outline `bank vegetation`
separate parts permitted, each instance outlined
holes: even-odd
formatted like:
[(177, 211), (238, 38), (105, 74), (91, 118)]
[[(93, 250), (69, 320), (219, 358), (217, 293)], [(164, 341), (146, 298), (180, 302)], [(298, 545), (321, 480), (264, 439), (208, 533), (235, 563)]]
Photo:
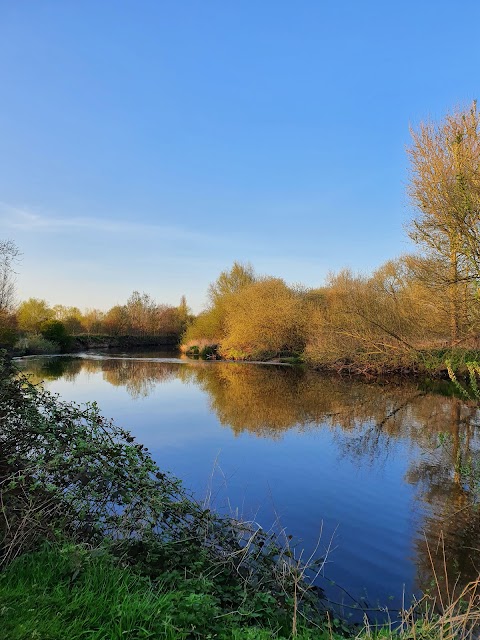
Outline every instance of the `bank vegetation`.
[(417, 130), (412, 130), (412, 143), (408, 151), (410, 162), (409, 195), (414, 214), (406, 231), (417, 247), (417, 253), (390, 260), (370, 274), (359, 274), (348, 268), (330, 275), (321, 287), (310, 289), (288, 285), (279, 278), (257, 275), (251, 266), (235, 263), (231, 269), (223, 272), (209, 290), (206, 310), (196, 318), (185, 333), (184, 348), (188, 353), (211, 353), (214, 348), (220, 357), (238, 359), (266, 359), (295, 354), (316, 367), (326, 367), (344, 371), (400, 371), (411, 372), (429, 369), (446, 369), (446, 360), (454, 361), (455, 366), (476, 358), (480, 343), (480, 309), (478, 291), (480, 268), (480, 119), (477, 103), (468, 109), (449, 113), (441, 123), (422, 123)]

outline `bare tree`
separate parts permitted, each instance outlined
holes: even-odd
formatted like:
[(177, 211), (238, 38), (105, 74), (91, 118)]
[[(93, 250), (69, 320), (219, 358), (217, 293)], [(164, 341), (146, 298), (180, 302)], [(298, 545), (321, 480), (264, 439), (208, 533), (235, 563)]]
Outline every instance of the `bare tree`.
[(14, 267), (20, 258), (21, 252), (12, 240), (0, 240), (0, 312), (4, 312), (11, 311), (14, 305), (15, 297), (15, 274)]

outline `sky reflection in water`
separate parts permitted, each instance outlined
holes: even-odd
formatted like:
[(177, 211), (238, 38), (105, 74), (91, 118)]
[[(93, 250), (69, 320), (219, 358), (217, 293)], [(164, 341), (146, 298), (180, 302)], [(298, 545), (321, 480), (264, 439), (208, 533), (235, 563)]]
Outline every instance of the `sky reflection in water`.
[[(433, 552), (443, 530), (449, 572), (452, 580), (460, 570), (466, 580), (475, 574), (471, 559), (480, 564), (480, 521), (475, 499), (479, 469), (479, 409), (456, 398), (430, 392), (427, 383), (376, 384), (325, 377), (291, 368), (240, 364), (162, 360), (147, 353), (135, 357), (35, 358), (18, 361), (20, 366), (66, 400), (97, 401), (103, 413), (130, 430), (144, 443), (160, 466), (178, 475), (202, 499), (209, 491), (217, 509), (232, 509), (244, 518), (254, 518), (267, 529), (276, 518), (308, 549), (314, 548), (323, 522), (321, 551), (333, 542), (325, 574), (319, 583), (336, 600), (354, 606), (352, 599), (330, 581), (346, 588), (356, 601), (400, 607), (404, 584), (407, 595), (427, 588), (433, 578), (425, 540), (429, 540)], [(437, 572), (441, 574), (442, 556), (433, 554)]]

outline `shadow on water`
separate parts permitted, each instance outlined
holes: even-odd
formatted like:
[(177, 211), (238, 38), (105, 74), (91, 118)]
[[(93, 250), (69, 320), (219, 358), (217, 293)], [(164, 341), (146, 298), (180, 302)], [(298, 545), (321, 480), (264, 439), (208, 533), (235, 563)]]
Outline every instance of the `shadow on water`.
[[(62, 358), (30, 359), (22, 364), (36, 380), (61, 378), (72, 382), (80, 374), (99, 373), (107, 384), (124, 388), (133, 399), (146, 398), (160, 385), (177, 380), (200, 388), (208, 397), (211, 411), (215, 413), (220, 424), (231, 430), (236, 437), (248, 434), (258, 438), (278, 441), (290, 434), (329, 430), (341, 457), (359, 468), (389, 464), (399, 442), (403, 445), (403, 455), (408, 456), (402, 482), (414, 488), (415, 502), (421, 515), (411, 544), (416, 569), (415, 586), (422, 591), (430, 590), (436, 572), (445, 595), (460, 575), (458, 587), (477, 577), (480, 564), (480, 513), (478, 507), (480, 484), (480, 413), (477, 405), (455, 397), (450, 386), (443, 383), (439, 389), (430, 381), (369, 383), (335, 377), (325, 377), (313, 372), (292, 368), (214, 362), (167, 362), (150, 358), (145, 359), (105, 357), (96, 359)], [(394, 492), (389, 500), (397, 499)], [(402, 526), (400, 513), (398, 527)]]

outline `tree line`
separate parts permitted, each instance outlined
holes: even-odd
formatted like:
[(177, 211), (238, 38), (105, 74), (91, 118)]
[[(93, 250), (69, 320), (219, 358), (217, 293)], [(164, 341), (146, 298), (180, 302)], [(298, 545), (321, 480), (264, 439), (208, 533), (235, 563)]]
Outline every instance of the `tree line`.
[(157, 303), (147, 294), (133, 293), (124, 305), (117, 305), (105, 312), (95, 309), (81, 313), (77, 307), (50, 306), (44, 300), (30, 299), (14, 307), (13, 269), (20, 253), (11, 241), (0, 242), (0, 342), (6, 342), (19, 333), (40, 333), (48, 330), (48, 323), (61, 323), (68, 334), (151, 335), (170, 333), (182, 334), (184, 348), (193, 353), (207, 352), (234, 359), (262, 359), (296, 353), (315, 365), (334, 365), (338, 367), (401, 367), (427, 363), (435, 352), (480, 348), (480, 311), (478, 289), (480, 274), (480, 115), (475, 101), (469, 108), (452, 111), (441, 122), (425, 122), (411, 131), (412, 141), (407, 151), (410, 164), (408, 192), (414, 214), (406, 232), (418, 248), (415, 254), (401, 256), (385, 263), (371, 274), (358, 274), (348, 269), (329, 275), (325, 283), (317, 288), (290, 286), (279, 277), (258, 275), (251, 265), (237, 263), (223, 272), (209, 288), (206, 309), (195, 318), (190, 313), (184, 297), (177, 308)]
[(411, 129), (412, 142), (407, 151), (410, 162), (408, 192), (414, 215), (406, 231), (417, 247), (417, 252), (387, 262), (370, 275), (357, 274), (348, 269), (330, 275), (324, 285), (315, 289), (289, 286), (279, 278), (257, 275), (251, 266), (235, 263), (231, 269), (222, 273), (209, 290), (207, 309), (194, 321), (185, 334), (185, 349), (197, 349), (210, 343), (216, 344), (220, 355), (231, 358), (261, 358), (289, 353), (301, 354), (315, 365), (362, 366), (405, 366), (428, 365), (433, 353), (446, 350), (476, 349), (480, 347), (480, 312), (478, 292), (480, 272), (480, 118), (477, 103), (473, 102), (469, 109), (452, 111), (440, 122), (423, 122), (417, 130)]
[[(0, 345), (15, 346), (28, 351), (34, 350), (45, 351), (51, 350), (48, 342), (58, 345), (64, 350), (71, 346), (72, 337), (85, 335), (130, 336), (152, 337), (170, 335), (181, 337), (192, 317), (184, 295), (177, 307), (155, 301), (149, 294), (134, 291), (125, 304), (112, 306), (108, 311), (92, 308), (82, 312), (78, 307), (59, 305), (50, 306), (46, 300), (37, 298), (30, 298), (15, 306), (13, 295), (6, 296), (3, 306), (0, 296)], [(10, 268), (10, 292), (13, 294), (13, 285), (12, 272)]]

